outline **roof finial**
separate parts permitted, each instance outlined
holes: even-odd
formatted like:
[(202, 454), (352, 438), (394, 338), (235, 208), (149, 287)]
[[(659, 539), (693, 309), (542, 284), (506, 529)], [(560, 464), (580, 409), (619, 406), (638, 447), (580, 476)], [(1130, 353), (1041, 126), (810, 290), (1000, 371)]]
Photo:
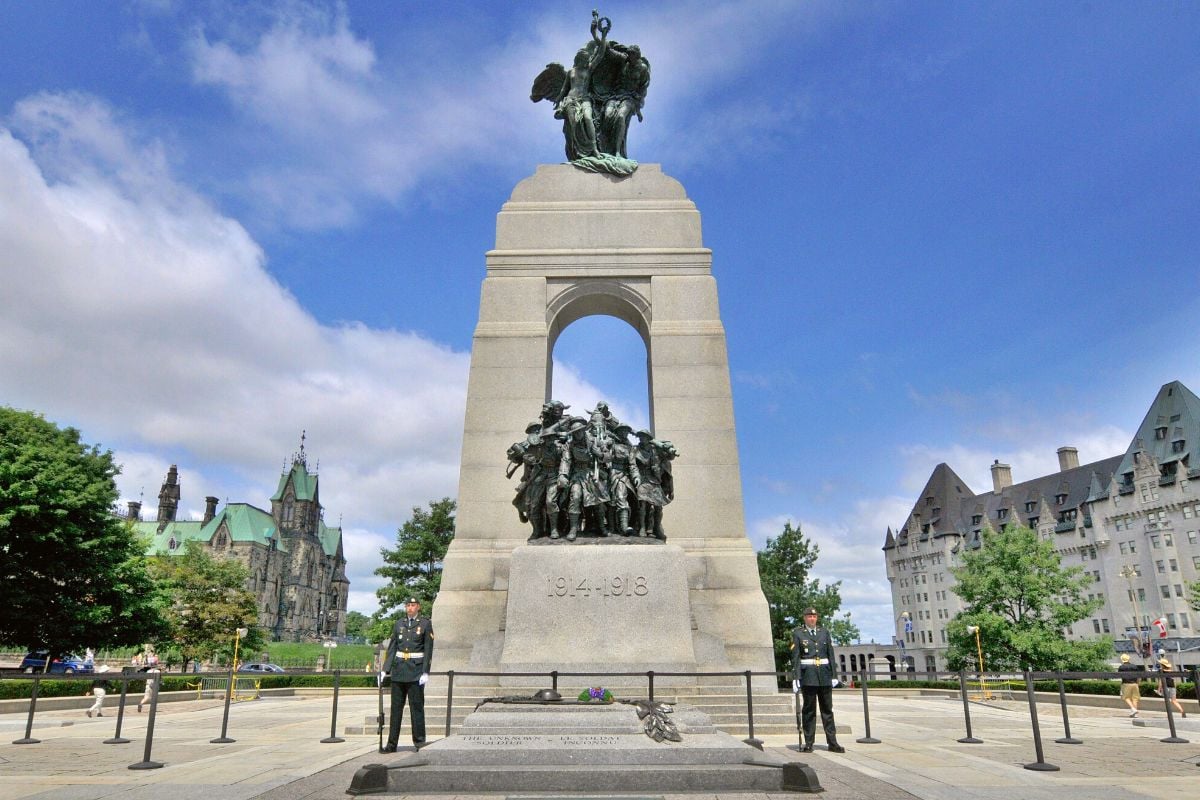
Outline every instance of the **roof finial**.
[(303, 430), (300, 438), (300, 446), (298, 452), (293, 454), (292, 463), (293, 467), (297, 464), (307, 467), (305, 450), (306, 434), (306, 430)]

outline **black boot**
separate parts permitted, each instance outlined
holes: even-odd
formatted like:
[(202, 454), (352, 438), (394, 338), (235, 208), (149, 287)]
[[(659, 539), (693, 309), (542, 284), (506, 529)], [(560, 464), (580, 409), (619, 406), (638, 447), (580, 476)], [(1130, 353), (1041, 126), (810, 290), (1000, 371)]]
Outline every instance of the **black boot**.
[(846, 752), (844, 747), (838, 744), (836, 740), (830, 739), (828, 742), (827, 748), (829, 752), (838, 753), (844, 753)]

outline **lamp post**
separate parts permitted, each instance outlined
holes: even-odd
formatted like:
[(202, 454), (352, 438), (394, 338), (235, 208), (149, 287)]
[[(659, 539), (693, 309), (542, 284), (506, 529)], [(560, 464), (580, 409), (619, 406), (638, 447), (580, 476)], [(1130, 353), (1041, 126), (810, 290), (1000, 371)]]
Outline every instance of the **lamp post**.
[(235, 630), (235, 647), (233, 655), (232, 668), (235, 673), (236, 673), (238, 666), (238, 652), (240, 639), (248, 634), (248, 628), (240, 627)]
[(1125, 565), (1120, 572), (1120, 573), (1127, 581), (1131, 601), (1134, 613), (1134, 629), (1136, 633), (1134, 642), (1137, 650), (1137, 655), (1141, 658), (1144, 668), (1146, 665), (1146, 659), (1141, 632), (1140, 616), (1137, 603), (1137, 596), (1133, 584), (1133, 578), (1139, 575), (1138, 571), (1131, 565)]
[(984, 675), (985, 669), (981, 646), (980, 631), (980, 627), (976, 625), (971, 625), (967, 627), (968, 633), (973, 633), (976, 640), (979, 663), (979, 675), (982, 695), (984, 700), (990, 700), (991, 698), (986, 688), (986, 683)]

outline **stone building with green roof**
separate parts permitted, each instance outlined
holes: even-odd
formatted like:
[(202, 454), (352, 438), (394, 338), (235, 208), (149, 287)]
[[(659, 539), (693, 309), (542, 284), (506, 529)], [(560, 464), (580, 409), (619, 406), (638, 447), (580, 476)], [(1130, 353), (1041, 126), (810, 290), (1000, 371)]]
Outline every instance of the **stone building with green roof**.
[(344, 636), (349, 583), (346, 576), (341, 527), (326, 526), (320, 501), (318, 475), (308, 470), (303, 445), (288, 470), (281, 474), (276, 492), (271, 496), (269, 512), (248, 503), (230, 503), (217, 511), (218, 498), (206, 497), (206, 509), (202, 520), (176, 520), (181, 490), (176, 465), (171, 465), (160, 491), (157, 520), (140, 522), (140, 504), (130, 504), (130, 516), (137, 530), (148, 538), (147, 555), (174, 555), (184, 553), (186, 542), (199, 541), (215, 556), (238, 559), (248, 568), (248, 589), (258, 597), (258, 623), (272, 639), (283, 641), (299, 641)]

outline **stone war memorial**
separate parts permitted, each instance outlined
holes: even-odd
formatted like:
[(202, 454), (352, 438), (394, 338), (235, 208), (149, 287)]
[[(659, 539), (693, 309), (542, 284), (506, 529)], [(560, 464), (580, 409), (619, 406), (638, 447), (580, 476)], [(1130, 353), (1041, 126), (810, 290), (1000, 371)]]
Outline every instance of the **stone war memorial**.
[[(637, 47), (608, 39), (612, 23), (593, 11), (589, 37), (568, 68), (552, 62), (534, 80), (530, 99), (551, 101), (562, 124), (568, 163), (544, 165), (518, 184), (498, 214), (495, 248), (487, 253), (469, 374), (456, 526), (432, 612), (438, 671), (487, 673), (488, 677), (455, 676), (455, 685), (493, 686), (499, 695), (470, 713), (458, 732), (392, 764), (363, 767), (350, 793), (385, 791), (768, 790), (816, 784), (810, 769), (759, 751), (713, 726), (705, 714), (684, 704), (648, 703), (646, 671), (653, 669), (658, 697), (715, 686), (745, 687), (742, 675), (706, 676), (697, 673), (773, 672), (774, 662), (768, 607), (760, 586), (755, 552), (746, 536), (726, 343), (709, 249), (702, 243), (700, 214), (683, 187), (656, 164), (639, 164), (627, 157), (631, 121), (641, 119), (650, 79), (650, 63)], [(589, 315), (611, 315), (633, 326), (646, 346), (651, 427), (637, 432), (615, 419), (601, 397), (591, 409), (569, 408), (552, 396), (552, 354), (558, 335), (573, 322)], [(568, 699), (531, 698), (531, 687), (549, 687), (550, 673), (643, 673), (638, 675), (559, 678)], [(569, 686), (605, 686), (625, 702), (578, 701)], [(780, 702), (773, 677), (754, 679), (755, 702)], [(654, 722), (675, 737), (649, 736)]]

